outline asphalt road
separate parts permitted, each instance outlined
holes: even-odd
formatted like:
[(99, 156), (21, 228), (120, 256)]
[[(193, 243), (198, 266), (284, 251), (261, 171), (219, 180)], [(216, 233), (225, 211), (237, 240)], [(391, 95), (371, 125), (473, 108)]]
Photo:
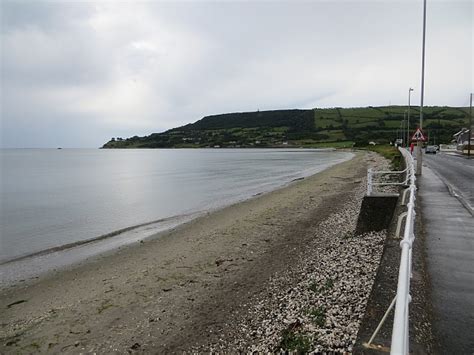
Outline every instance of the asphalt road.
[(442, 153), (436, 154), (423, 154), (423, 163), (430, 167), (453, 191), (460, 196), (464, 203), (467, 203), (472, 213), (474, 210), (474, 159), (468, 159), (450, 154)]
[[(442, 154), (431, 156), (423, 154), (423, 173), (418, 180), (422, 222), (426, 237), (425, 242), (428, 271), (430, 276), (432, 301), (434, 317), (433, 324), (433, 329), (437, 346), (436, 353), (445, 354), (472, 354), (474, 347), (474, 338), (473, 334), (474, 324), (474, 218), (465, 205), (474, 205), (473, 195), (474, 179), (474, 161)], [(455, 191), (456, 195), (462, 195), (462, 199), (450, 193), (450, 189)]]

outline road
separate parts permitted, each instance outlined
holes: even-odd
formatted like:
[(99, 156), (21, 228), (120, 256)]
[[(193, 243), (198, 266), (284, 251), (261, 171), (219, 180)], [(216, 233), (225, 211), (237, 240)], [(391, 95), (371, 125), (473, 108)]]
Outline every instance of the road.
[(463, 200), (463, 202), (468, 204), (467, 208), (474, 212), (474, 159), (468, 159), (450, 154), (439, 153), (435, 155), (425, 154), (423, 156), (423, 163), (430, 167), (443, 181), (446, 184)]
[(432, 301), (434, 318), (433, 329), (438, 346), (437, 353), (446, 354), (472, 354), (474, 347), (474, 338), (472, 331), (474, 327), (474, 218), (469, 210), (474, 204), (473, 196), (474, 178), (474, 161), (463, 158), (441, 154), (430, 156), (423, 154), (423, 173), (418, 180), (422, 222), (426, 237), (426, 252), (428, 271), (430, 276)]

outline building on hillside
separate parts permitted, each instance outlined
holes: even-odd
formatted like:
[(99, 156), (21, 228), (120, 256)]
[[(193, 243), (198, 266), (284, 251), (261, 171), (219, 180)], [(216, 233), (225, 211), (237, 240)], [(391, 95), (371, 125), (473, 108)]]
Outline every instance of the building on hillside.
[(469, 133), (471, 136), (471, 145), (474, 145), (474, 132), (466, 128), (462, 128), (461, 130), (453, 135), (453, 140), (452, 142), (456, 144), (457, 148), (458, 151), (463, 152), (468, 149)]

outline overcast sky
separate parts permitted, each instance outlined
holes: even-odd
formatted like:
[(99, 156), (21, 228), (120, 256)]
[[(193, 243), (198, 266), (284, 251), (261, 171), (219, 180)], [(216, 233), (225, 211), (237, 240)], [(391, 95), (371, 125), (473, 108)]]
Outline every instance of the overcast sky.
[[(212, 2), (190, 1), (183, 2), (47, 1), (1, 1), (1, 147), (98, 147), (111, 138), (150, 134), (195, 121), (206, 115), (228, 112), (291, 108), (374, 106), (407, 103), (408, 88), (413, 86), (412, 102), (418, 106), (421, 71), (422, 0), (384, 1), (226, 1)], [(473, 29), (474, 7), (471, 1), (428, 1), (427, 17), (425, 105), (469, 106), (469, 93), (473, 91)]]

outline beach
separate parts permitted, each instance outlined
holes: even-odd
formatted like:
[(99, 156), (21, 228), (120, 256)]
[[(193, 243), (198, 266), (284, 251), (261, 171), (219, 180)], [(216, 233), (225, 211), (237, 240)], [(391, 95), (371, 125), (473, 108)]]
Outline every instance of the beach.
[[(25, 281), (1, 290), (1, 314), (0, 349), (1, 353), (45, 351), (49, 353), (172, 352), (247, 351), (252, 350), (263, 351), (278, 350), (282, 343), (282, 335), (294, 334), (303, 344), (306, 340), (319, 343), (319, 349), (351, 351), (383, 248), (385, 233), (374, 233), (363, 236), (352, 236), (364, 190), (367, 167), (386, 167), (388, 162), (374, 153), (356, 152), (354, 158), (282, 188), (208, 214), (156, 236), (63, 270), (57, 270), (37, 279)], [(318, 318), (310, 311), (323, 309), (325, 315)]]

